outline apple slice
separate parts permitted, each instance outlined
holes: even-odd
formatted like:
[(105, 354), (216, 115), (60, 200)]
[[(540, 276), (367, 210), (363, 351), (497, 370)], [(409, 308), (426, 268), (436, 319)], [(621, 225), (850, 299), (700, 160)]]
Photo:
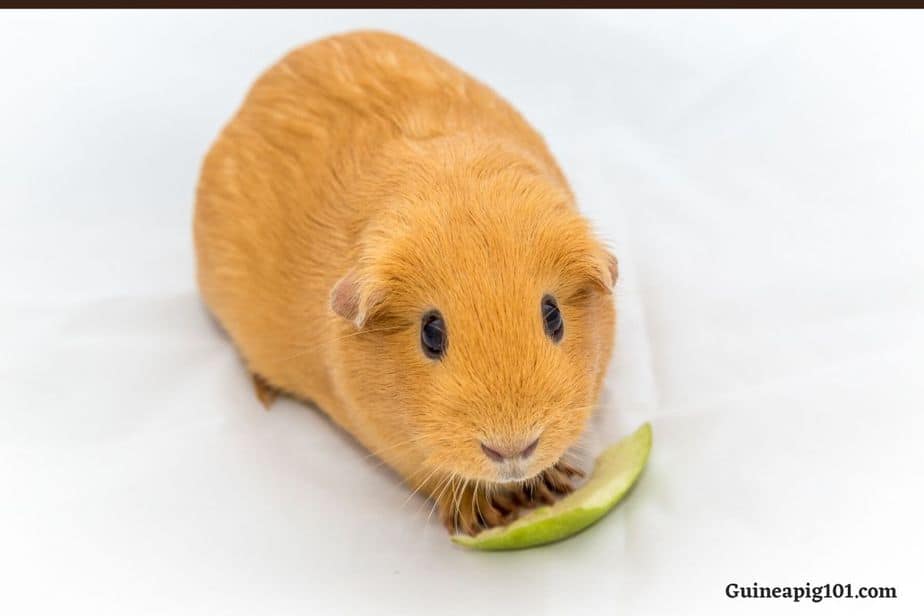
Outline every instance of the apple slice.
[(485, 530), (475, 536), (457, 534), (451, 537), (454, 542), (471, 548), (483, 550), (508, 550), (532, 547), (558, 541), (578, 533), (597, 521), (619, 502), (636, 481), (647, 461), (652, 443), (652, 432), (650, 424), (646, 422), (632, 434), (606, 449), (597, 459), (592, 474), (586, 483), (577, 490), (550, 506), (544, 506), (527, 513), (508, 525)]

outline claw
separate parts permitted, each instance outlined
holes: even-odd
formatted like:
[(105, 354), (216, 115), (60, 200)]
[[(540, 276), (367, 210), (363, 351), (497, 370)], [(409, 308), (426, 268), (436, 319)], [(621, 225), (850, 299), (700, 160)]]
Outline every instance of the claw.
[(516, 511), (519, 506), (514, 497), (513, 494), (505, 492), (499, 492), (492, 495), (492, 503), (496, 509), (498, 509), (503, 515), (508, 515)]
[(253, 374), (252, 379), (256, 395), (259, 400), (266, 410), (269, 410), (272, 405), (278, 397), (278, 391), (273, 388), (261, 377), (259, 375)]
[(585, 477), (585, 472), (582, 470), (566, 462), (561, 461), (556, 464), (554, 468), (560, 470), (570, 478), (575, 476), (581, 478)]
[(545, 480), (537, 483), (535, 487), (535, 493), (539, 500), (546, 504), (551, 505), (556, 501), (556, 496), (549, 488)]

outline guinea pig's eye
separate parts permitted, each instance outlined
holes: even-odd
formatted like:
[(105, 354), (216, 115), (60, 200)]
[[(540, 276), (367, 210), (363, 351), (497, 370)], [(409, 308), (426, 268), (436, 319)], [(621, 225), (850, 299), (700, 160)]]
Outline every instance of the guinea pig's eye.
[(552, 296), (547, 295), (543, 297), (541, 306), (543, 322), (546, 334), (556, 343), (560, 341), (563, 335), (563, 330), (564, 326), (562, 316), (556, 301)]
[(439, 359), (444, 355), (447, 344), (446, 328), (441, 314), (437, 311), (430, 311), (423, 316), (421, 327), (421, 345), (424, 352), (427, 356), (433, 359)]

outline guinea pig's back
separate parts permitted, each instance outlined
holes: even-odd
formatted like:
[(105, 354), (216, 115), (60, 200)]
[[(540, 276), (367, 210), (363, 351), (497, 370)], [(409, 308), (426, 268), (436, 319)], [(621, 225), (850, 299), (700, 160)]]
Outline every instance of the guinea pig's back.
[(358, 32), (324, 39), (292, 51), (257, 80), (234, 117), (224, 128), (205, 158), (197, 191), (194, 227), (200, 290), (207, 305), (232, 338), (252, 370), (277, 387), (311, 398), (329, 386), (324, 365), (329, 291), (356, 257), (356, 237), (376, 200), (355, 197), (358, 184), (367, 196), (377, 170), (387, 163), (381, 153), (403, 143), (462, 133), (504, 140), (545, 161), (555, 173), (561, 175), (542, 139), (503, 98), (442, 59), (399, 36), (376, 32)]

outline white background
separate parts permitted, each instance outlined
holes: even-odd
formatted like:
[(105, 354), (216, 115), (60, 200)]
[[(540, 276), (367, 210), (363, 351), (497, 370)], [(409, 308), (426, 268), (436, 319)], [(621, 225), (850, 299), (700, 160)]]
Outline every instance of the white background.
[[(922, 613), (924, 341), (924, 14), (855, 12), (551, 13), (406, 12), (282, 13), (203, 12), (0, 14), (0, 613), (121, 614), (511, 614)], [(546, 135), (588, 213), (620, 257), (620, 343), (592, 437), (598, 444), (614, 440), (650, 419), (656, 443), (649, 467), (629, 499), (593, 529), (561, 544), (519, 553), (476, 554), (454, 547), (420, 500), (315, 411), (289, 400), (264, 413), (230, 344), (209, 324), (194, 287), (190, 223), (200, 158), (257, 74), (291, 48), (321, 36), (362, 26), (406, 33), (498, 89)], [(843, 583), (897, 586), (898, 601), (799, 603), (724, 598), (726, 583), (769, 585)]]

